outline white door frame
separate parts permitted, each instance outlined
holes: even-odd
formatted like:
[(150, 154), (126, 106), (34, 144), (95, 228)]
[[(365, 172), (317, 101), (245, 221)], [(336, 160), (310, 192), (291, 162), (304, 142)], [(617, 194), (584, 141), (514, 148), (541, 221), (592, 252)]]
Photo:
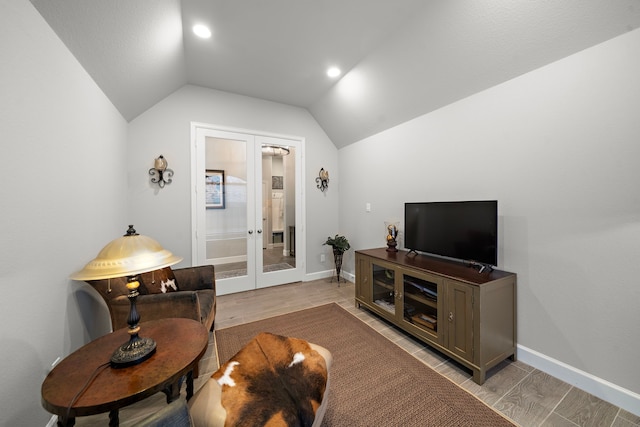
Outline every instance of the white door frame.
[[(203, 130), (218, 133), (223, 137), (225, 133), (240, 134), (255, 137), (255, 146), (273, 138), (281, 143), (286, 140), (287, 145), (295, 147), (294, 151), (296, 158), (295, 178), (296, 186), (295, 193), (296, 237), (296, 268), (284, 270), (278, 272), (262, 273), (262, 257), (255, 254), (247, 254), (248, 259), (253, 258), (251, 263), (257, 267), (254, 272), (247, 271), (249, 277), (246, 284), (235, 288), (231, 292), (227, 286), (218, 286), (218, 295), (245, 290), (271, 286), (303, 280), (306, 268), (305, 233), (306, 226), (305, 222), (304, 201), (304, 138), (295, 136), (276, 134), (254, 130), (233, 128), (205, 123), (191, 122), (191, 188), (192, 242), (192, 265), (197, 265), (206, 259), (206, 246), (204, 193), (201, 187), (202, 197), (198, 197), (198, 192), (204, 181), (204, 175), (198, 172), (204, 170), (204, 144), (198, 141), (198, 131)], [(262, 183), (261, 175), (255, 175), (255, 169), (247, 171), (248, 179), (252, 179), (255, 184), (255, 193), (246, 195), (256, 202), (253, 212), (247, 212), (249, 219), (248, 227), (253, 231), (262, 230), (261, 212), (262, 204)], [(253, 232), (247, 237), (254, 240), (264, 237), (264, 233)], [(261, 168), (259, 150), (254, 150), (254, 158), (257, 163), (256, 168)], [(229, 281), (234, 279), (224, 279), (219, 282)], [(259, 247), (261, 255), (262, 245), (254, 245)]]

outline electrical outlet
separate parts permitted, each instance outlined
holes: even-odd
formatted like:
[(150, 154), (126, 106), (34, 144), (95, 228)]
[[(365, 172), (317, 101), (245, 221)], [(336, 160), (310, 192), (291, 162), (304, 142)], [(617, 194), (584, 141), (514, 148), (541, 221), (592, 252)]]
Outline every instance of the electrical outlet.
[(53, 415), (50, 419), (48, 423), (47, 423), (45, 427), (54, 427), (57, 425), (58, 417), (57, 415)]
[(50, 366), (49, 371), (49, 372), (55, 368), (55, 367), (62, 359), (61, 357), (57, 357)]
[(320, 257), (320, 262), (324, 263), (326, 261), (326, 257), (325, 254), (321, 254)]
[(52, 370), (61, 360), (61, 357), (57, 357), (51, 365)]

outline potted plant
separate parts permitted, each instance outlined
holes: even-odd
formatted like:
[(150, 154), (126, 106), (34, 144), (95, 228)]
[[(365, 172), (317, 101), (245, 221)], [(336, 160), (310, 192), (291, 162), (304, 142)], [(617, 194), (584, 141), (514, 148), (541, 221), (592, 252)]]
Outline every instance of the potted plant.
[(334, 260), (336, 267), (336, 275), (339, 284), (340, 282), (340, 275), (343, 253), (350, 249), (350, 245), (348, 239), (344, 236), (336, 234), (335, 237), (328, 237), (324, 244), (333, 247)]

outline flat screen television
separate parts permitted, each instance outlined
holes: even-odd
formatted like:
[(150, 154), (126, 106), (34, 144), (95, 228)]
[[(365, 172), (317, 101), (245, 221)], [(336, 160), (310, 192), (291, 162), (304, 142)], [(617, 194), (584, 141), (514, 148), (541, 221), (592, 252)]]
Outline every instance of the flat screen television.
[(497, 266), (497, 201), (493, 200), (485, 201), (464, 201), (405, 203), (405, 248), (414, 251), (481, 264), (492, 266)]

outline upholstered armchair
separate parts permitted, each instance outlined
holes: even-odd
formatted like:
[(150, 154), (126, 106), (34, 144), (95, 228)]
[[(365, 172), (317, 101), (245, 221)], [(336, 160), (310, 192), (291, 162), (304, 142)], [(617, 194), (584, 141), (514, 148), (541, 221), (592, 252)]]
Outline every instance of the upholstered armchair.
[[(209, 330), (213, 330), (216, 308), (214, 267), (210, 265), (177, 269), (167, 268), (139, 275), (140, 286), (138, 289), (139, 295), (136, 301), (136, 306), (142, 322), (170, 317), (187, 318), (199, 321)], [(92, 287), (98, 291), (107, 304), (110, 313), (113, 331), (127, 326), (127, 319), (130, 309), (126, 277), (87, 281)]]

